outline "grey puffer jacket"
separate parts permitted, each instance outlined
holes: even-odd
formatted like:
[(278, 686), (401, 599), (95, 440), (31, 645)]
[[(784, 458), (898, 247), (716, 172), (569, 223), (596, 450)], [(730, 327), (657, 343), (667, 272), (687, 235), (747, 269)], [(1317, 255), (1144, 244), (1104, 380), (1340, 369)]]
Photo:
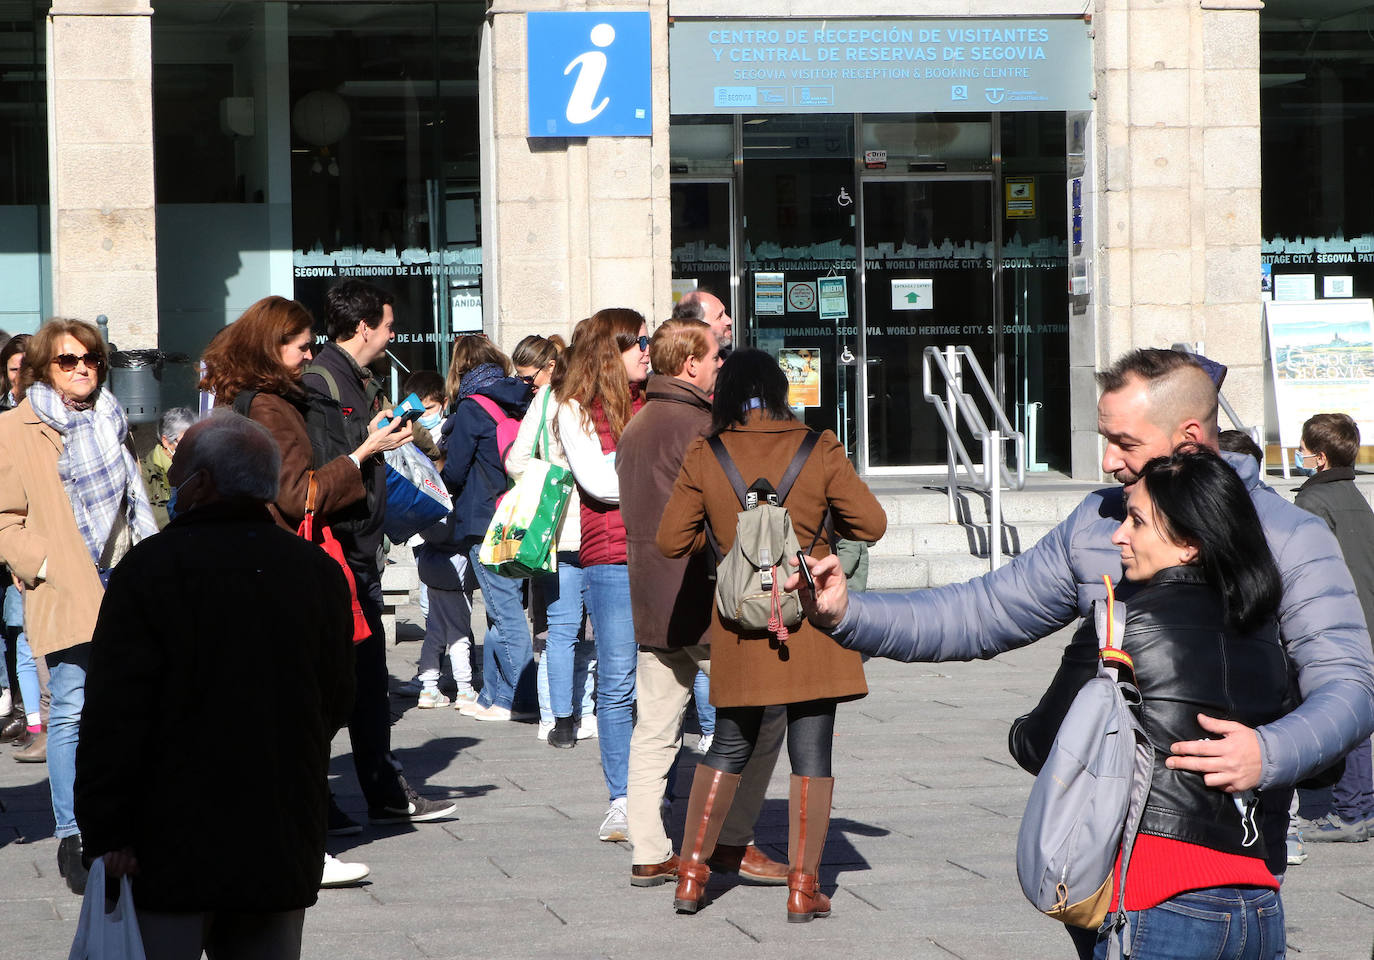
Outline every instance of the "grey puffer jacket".
[[(930, 662), (987, 658), (1036, 641), (1089, 614), (1093, 600), (1105, 597), (1104, 573), (1118, 581), (1122, 572), (1119, 551), (1109, 539), (1125, 515), (1120, 487), (1093, 491), (1074, 512), (1034, 546), (998, 570), (964, 583), (897, 594), (857, 594), (851, 597), (848, 612), (831, 635), (845, 647), (888, 659)], [(1374, 732), (1374, 660), (1365, 619), (1349, 572), (1334, 537), (1321, 519), (1293, 505), (1261, 481), (1255, 461), (1246, 455), (1222, 454), (1248, 488), (1284, 582), (1279, 621), (1281, 639), (1295, 667), (1303, 703), (1291, 713), (1257, 729), (1262, 759), (1261, 788), (1286, 787), (1327, 767)], [(1116, 595), (1127, 601), (1135, 586), (1123, 582)]]

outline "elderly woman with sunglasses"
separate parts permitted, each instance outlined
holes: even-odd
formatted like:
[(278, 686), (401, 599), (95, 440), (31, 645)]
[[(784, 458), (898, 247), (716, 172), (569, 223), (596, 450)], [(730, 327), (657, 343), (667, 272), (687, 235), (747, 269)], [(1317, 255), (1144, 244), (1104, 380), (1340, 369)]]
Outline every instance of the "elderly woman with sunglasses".
[(19, 379), (17, 408), (0, 418), (0, 496), (0, 557), (24, 587), (26, 628), (33, 655), (47, 657), (51, 697), (47, 759), (58, 847), (58, 870), (75, 893), (84, 892), (86, 876), (73, 796), (76, 752), (91, 637), (110, 570), (136, 541), (157, 532), (137, 461), (127, 446), (128, 424), (124, 410), (105, 384), (108, 351), (97, 328), (82, 321), (53, 319), (29, 341)]

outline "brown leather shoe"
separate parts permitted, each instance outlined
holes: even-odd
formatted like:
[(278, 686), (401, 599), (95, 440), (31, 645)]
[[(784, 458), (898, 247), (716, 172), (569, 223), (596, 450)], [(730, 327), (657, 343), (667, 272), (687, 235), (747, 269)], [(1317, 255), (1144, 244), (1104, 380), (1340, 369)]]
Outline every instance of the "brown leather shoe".
[(657, 864), (632, 865), (631, 885), (638, 887), (649, 887), (663, 884), (678, 879), (679, 858), (676, 854)]
[(27, 763), (46, 763), (46, 751), (47, 731), (40, 731), (27, 746), (11, 755), (16, 762)]
[(707, 865), (714, 871), (733, 873), (758, 885), (783, 885), (787, 884), (788, 868), (786, 864), (772, 859), (753, 844), (742, 846), (717, 844), (714, 853), (707, 861)]
[(27, 728), (27, 721), (21, 705), (3, 718), (3, 726), (0, 726), (0, 742), (9, 742), (18, 740), (23, 736)]

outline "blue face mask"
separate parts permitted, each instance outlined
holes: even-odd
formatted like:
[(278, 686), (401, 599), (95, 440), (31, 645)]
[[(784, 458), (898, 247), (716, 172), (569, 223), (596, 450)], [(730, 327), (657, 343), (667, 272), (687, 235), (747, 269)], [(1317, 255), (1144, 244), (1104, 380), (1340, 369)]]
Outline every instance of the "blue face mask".
[(1317, 471), (1313, 468), (1305, 466), (1304, 457), (1300, 449), (1294, 451), (1294, 472), (1302, 476), (1309, 476), (1314, 475)]
[(176, 503), (178, 498), (179, 487), (171, 487), (169, 498), (165, 506), (169, 521), (176, 519), (177, 515)]
[(427, 430), (431, 431), (440, 425), (442, 421), (442, 412), (435, 412), (433, 415), (427, 414), (419, 418), (417, 422)]

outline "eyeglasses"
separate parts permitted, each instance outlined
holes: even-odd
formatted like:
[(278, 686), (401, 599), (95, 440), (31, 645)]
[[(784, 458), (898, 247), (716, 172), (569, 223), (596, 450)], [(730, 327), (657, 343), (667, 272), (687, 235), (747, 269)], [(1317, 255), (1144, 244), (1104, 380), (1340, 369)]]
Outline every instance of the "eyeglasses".
[(533, 385), (537, 375), (521, 375), (517, 378), (529, 385)]
[(89, 352), (79, 355), (66, 353), (57, 355), (52, 362), (58, 365), (63, 372), (73, 372), (79, 362), (84, 363), (88, 369), (101, 369), (104, 365), (104, 358), (96, 353)]
[(641, 351), (648, 351), (649, 347), (650, 339), (647, 335), (642, 335), (638, 337), (638, 346)]

